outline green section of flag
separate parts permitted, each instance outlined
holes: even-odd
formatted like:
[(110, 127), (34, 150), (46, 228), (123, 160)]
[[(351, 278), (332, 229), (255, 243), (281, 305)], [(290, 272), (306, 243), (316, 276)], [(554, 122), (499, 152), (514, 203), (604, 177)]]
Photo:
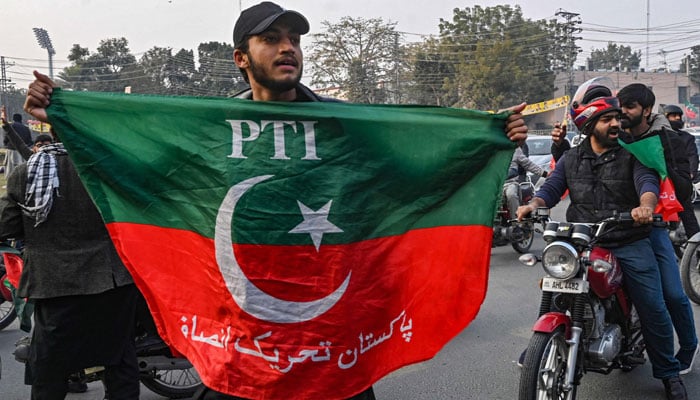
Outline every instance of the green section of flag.
[(620, 139), (618, 141), (622, 146), (636, 157), (641, 163), (649, 168), (654, 169), (660, 176), (662, 180), (668, 177), (662, 144), (659, 135), (655, 135), (640, 140), (628, 143)]
[[(343, 243), (404, 233), (411, 229), (447, 225), (490, 225), (514, 147), (503, 132), (506, 115), (439, 107), (343, 104), (339, 103), (279, 103), (229, 99), (144, 96), (55, 90), (48, 110), (50, 122), (65, 145), (106, 222), (133, 222), (194, 231), (213, 238), (216, 213), (229, 188), (244, 180), (261, 175), (273, 176), (249, 189), (235, 207), (234, 241), (240, 243), (309, 244), (309, 235), (288, 233), (302, 221), (299, 202), (316, 211), (332, 200), (328, 219), (344, 232), (324, 235), (323, 243)], [(283, 127), (275, 134), (275, 125)]]

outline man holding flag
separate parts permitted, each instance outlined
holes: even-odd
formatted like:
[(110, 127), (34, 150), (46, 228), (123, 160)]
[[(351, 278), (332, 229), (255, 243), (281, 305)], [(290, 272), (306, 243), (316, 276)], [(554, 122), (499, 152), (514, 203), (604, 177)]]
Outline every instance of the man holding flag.
[[(624, 132), (620, 137), (621, 144), (647, 166), (656, 170), (662, 178), (659, 204), (661, 208), (656, 210), (664, 214), (664, 220), (678, 220), (676, 213), (683, 210), (681, 203), (691, 196), (691, 184), (689, 161), (682, 138), (672, 129), (667, 119), (662, 114), (652, 114), (652, 108), (655, 102), (655, 95), (645, 84), (635, 83), (624, 87), (618, 93), (622, 111), (622, 127)], [(659, 266), (665, 300), (679, 341), (680, 349), (675, 355), (681, 365), (679, 374), (687, 374), (691, 370), (698, 351), (698, 341), (695, 329), (693, 314), (689, 299), (683, 290), (678, 266), (672, 244), (666, 228), (654, 227), (650, 238)]]
[[(252, 87), (237, 99), (165, 99), (63, 92), (41, 73), (30, 86), (24, 109), (40, 121), (51, 120), (75, 161), (121, 255), (147, 300), (162, 337), (192, 361), (209, 390), (199, 396), (206, 399), (283, 398), (374, 399), (371, 384), (398, 367), (430, 358), (475, 316), (485, 293), (493, 215), (514, 145), (528, 136), (521, 113), (525, 103), (499, 114), (432, 107), (361, 106), (327, 102), (300, 83), (303, 61), (299, 37), (310, 30), (302, 14), (265, 1), (243, 11), (234, 28), (234, 60)], [(163, 129), (153, 133), (137, 123), (140, 118), (157, 118)], [(172, 291), (171, 275), (189, 284)], [(193, 142), (210, 146), (196, 150)], [(144, 166), (153, 175), (144, 177)], [(219, 206), (210, 199), (224, 199)], [(305, 102), (295, 106), (281, 102)]]

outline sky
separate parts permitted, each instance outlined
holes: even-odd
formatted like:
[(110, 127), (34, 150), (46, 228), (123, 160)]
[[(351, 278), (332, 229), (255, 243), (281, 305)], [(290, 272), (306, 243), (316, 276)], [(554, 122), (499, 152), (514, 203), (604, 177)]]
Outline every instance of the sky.
[[(0, 0), (0, 55), (5, 58), (7, 75), (18, 88), (27, 87), (33, 68), (48, 74), (48, 54), (37, 43), (32, 27), (46, 28), (56, 51), (54, 58), (54, 74), (69, 65), (66, 57), (74, 43), (94, 52), (102, 39), (127, 37), (131, 52), (137, 57), (154, 46), (193, 50), (202, 42), (215, 41), (232, 43), (232, 28), (241, 10), (260, 2), (254, 0)], [(558, 10), (579, 14), (583, 31), (577, 35), (584, 38), (577, 43), (583, 50), (579, 58), (581, 66), (593, 48), (605, 48), (609, 39), (642, 51), (642, 67), (653, 68), (661, 67), (664, 59), (672, 69), (676, 69), (684, 54), (689, 53), (689, 48), (700, 43), (700, 7), (696, 0), (636, 0), (614, 1), (524, 0), (513, 2), (484, 0), (480, 1), (434, 0), (279, 0), (278, 5), (303, 13), (310, 22), (312, 34), (321, 32), (321, 21), (336, 23), (343, 17), (380, 18), (395, 23), (398, 31), (405, 32), (405, 41), (416, 42), (429, 35), (437, 35), (440, 18), (451, 20), (455, 8), (480, 6), (487, 7), (502, 4), (519, 5), (526, 19), (555, 19)]]

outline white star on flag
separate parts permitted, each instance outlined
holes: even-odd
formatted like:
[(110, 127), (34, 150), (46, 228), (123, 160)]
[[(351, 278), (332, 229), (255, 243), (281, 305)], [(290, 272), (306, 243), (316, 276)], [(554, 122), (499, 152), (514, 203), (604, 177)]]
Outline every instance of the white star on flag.
[(314, 211), (299, 201), (297, 200), (300, 210), (304, 220), (291, 230), (288, 233), (308, 233), (312, 240), (317, 251), (318, 251), (324, 234), (327, 233), (338, 233), (344, 231), (332, 223), (328, 221), (328, 217), (332, 201), (331, 200), (318, 210)]

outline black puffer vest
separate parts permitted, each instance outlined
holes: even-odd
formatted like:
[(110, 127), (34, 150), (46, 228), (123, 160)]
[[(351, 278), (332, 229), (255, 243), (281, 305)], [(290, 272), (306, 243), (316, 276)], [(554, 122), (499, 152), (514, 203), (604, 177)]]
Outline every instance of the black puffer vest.
[[(592, 151), (589, 137), (578, 146), (569, 150), (564, 156), (566, 179), (570, 194), (571, 203), (567, 210), (567, 222), (597, 222), (611, 216), (616, 212), (629, 212), (634, 208), (639, 206), (639, 196), (635, 188), (633, 173), (635, 159), (631, 154), (621, 147), (617, 146), (598, 156)], [(637, 227), (627, 226), (620, 226), (606, 234), (600, 244), (603, 247), (618, 247), (649, 236), (651, 225)]]

